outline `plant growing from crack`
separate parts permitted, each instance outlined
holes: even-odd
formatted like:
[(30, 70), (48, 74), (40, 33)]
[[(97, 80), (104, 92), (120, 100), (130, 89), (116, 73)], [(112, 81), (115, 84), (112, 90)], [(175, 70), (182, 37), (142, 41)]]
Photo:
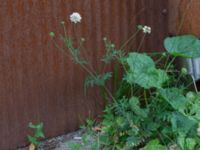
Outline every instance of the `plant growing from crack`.
[(37, 146), (40, 144), (39, 140), (45, 138), (43, 131), (43, 123), (34, 124), (30, 122), (28, 125), (28, 127), (34, 130), (34, 134), (33, 135), (29, 135), (27, 136), (29, 143), (30, 141), (29, 150), (34, 150), (36, 147)]

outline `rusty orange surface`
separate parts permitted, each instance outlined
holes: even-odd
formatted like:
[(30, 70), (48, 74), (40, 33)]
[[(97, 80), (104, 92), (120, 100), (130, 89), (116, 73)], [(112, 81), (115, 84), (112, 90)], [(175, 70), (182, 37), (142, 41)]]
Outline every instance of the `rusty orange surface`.
[[(168, 8), (167, 1), (155, 0), (58, 0), (0, 0), (0, 138), (0, 150), (10, 150), (28, 144), (25, 136), (31, 132), (27, 127), (29, 122), (36, 123), (42, 121), (45, 127), (45, 134), (47, 138), (63, 134), (78, 129), (79, 125), (87, 116), (96, 116), (101, 112), (100, 105), (103, 101), (100, 97), (97, 90), (90, 89), (85, 96), (83, 85), (86, 73), (78, 66), (73, 64), (70, 58), (65, 56), (54, 47), (48, 35), (49, 31), (54, 31), (57, 35), (63, 31), (59, 23), (64, 20), (70, 34), (73, 35), (73, 26), (69, 21), (69, 14), (75, 11), (80, 12), (83, 18), (81, 23), (77, 25), (76, 30), (78, 37), (85, 37), (86, 41), (86, 53), (94, 66), (101, 71), (102, 67), (102, 63), (96, 60), (103, 54), (103, 45), (102, 38), (106, 36), (114, 42), (118, 47), (135, 32), (137, 24), (145, 24), (152, 27), (152, 34), (146, 37), (142, 51), (149, 51), (162, 50), (162, 40), (168, 33), (168, 17), (167, 10)], [(141, 33), (138, 38), (130, 45), (127, 48), (132, 51), (139, 45), (142, 35)], [(60, 46), (62, 46), (58, 39), (57, 37)], [(111, 69), (110, 65), (107, 69)]]
[(199, 15), (200, 13), (200, 1), (198, 0), (177, 0), (179, 1), (178, 10), (177, 22), (176, 27), (178, 33), (178, 30), (180, 34), (194, 34), (198, 36), (200, 35), (200, 25), (199, 27), (200, 19)]

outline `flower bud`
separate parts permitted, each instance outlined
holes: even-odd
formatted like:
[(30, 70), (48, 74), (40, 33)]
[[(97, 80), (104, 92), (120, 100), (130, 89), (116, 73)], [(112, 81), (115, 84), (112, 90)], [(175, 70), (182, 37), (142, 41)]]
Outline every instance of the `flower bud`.
[(63, 25), (66, 23), (63, 21), (60, 22), (62, 26)]
[(105, 37), (104, 36), (103, 41), (107, 41), (107, 38)]
[(182, 68), (181, 71), (182, 74), (185, 75), (188, 73), (187, 69), (186, 68)]
[(190, 91), (186, 94), (186, 98), (188, 98), (190, 100), (195, 100), (196, 98), (196, 96), (194, 92)]
[(164, 51), (162, 54), (163, 57), (166, 57), (167, 55), (166, 51), (165, 53)]
[(113, 44), (111, 44), (111, 48), (114, 48), (116, 46)]
[(138, 25), (137, 27), (140, 31), (141, 29), (142, 31), (143, 27), (142, 25)]
[(55, 35), (55, 33), (53, 32), (49, 32), (49, 36), (53, 38)]
[(81, 38), (81, 41), (84, 42), (85, 40), (85, 38)]

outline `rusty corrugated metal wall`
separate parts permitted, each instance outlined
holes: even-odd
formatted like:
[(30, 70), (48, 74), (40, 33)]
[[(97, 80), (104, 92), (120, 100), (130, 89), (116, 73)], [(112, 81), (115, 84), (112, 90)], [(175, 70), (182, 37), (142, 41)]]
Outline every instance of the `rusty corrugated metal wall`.
[[(180, 33), (183, 34), (195, 34), (196, 36), (200, 36), (200, 25), (199, 27), (200, 19), (199, 15), (200, 13), (200, 1), (198, 0), (179, 0), (178, 14), (179, 14), (177, 21), (177, 30), (180, 30)], [(180, 26), (182, 27), (179, 27)], [(179, 28), (181, 29), (178, 29)]]
[[(146, 51), (153, 51), (162, 49), (162, 43), (163, 37), (167, 34), (168, 20), (168, 0), (0, 0), (0, 138), (0, 150), (14, 149), (20, 146), (27, 144), (26, 136), (29, 132), (26, 125), (31, 121), (35, 123), (41, 120), (45, 125), (45, 131), (46, 137), (51, 137), (75, 130), (79, 127), (81, 121), (86, 117), (90, 115), (95, 117), (100, 111), (99, 101), (101, 104), (102, 100), (98, 95), (97, 90), (90, 90), (86, 96), (84, 95), (83, 84), (85, 73), (80, 67), (73, 64), (70, 58), (66, 57), (59, 51), (55, 49), (48, 35), (49, 31), (53, 31), (57, 34), (63, 31), (59, 22), (65, 19), (67, 28), (72, 35), (72, 27), (67, 16), (74, 11), (80, 12), (83, 18), (82, 23), (77, 25), (77, 30), (78, 36), (86, 38), (86, 52), (97, 69), (101, 70), (101, 65), (96, 59), (102, 55), (102, 39), (105, 35), (119, 46), (124, 41), (135, 31), (137, 24), (146, 24), (152, 27), (153, 33), (146, 38), (142, 49)], [(140, 41), (138, 37), (137, 40), (127, 48), (134, 50)]]

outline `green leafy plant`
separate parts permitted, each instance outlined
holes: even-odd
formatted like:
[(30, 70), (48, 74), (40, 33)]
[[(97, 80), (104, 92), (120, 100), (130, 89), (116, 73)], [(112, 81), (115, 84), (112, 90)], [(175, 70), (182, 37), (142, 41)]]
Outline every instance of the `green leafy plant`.
[(34, 134), (32, 135), (28, 135), (27, 137), (29, 142), (34, 145), (37, 146), (39, 143), (39, 139), (45, 138), (43, 131), (43, 123), (33, 124), (30, 122), (28, 126), (30, 128), (34, 130)]
[[(100, 132), (91, 131), (87, 132), (89, 136), (96, 140), (92, 142), (100, 149), (107, 150), (132, 150), (141, 148), (147, 150), (159, 149), (163, 150), (168, 148), (175, 147), (181, 150), (196, 150), (200, 148), (200, 125), (200, 93), (193, 90), (194, 82), (184, 67), (182, 70), (177, 70), (174, 63), (175, 58), (178, 57), (191, 58), (200, 56), (199, 48), (200, 42), (194, 35), (187, 35), (172, 37), (167, 37), (164, 41), (164, 45), (167, 51), (150, 53), (128, 52), (123, 49), (134, 37), (139, 31), (143, 31), (144, 34), (150, 34), (152, 28), (145, 26), (139, 26), (135, 34), (128, 39), (121, 47), (116, 48), (114, 44), (106, 38), (103, 39), (105, 46), (105, 53), (100, 62), (107, 64), (114, 62), (117, 69), (118, 67), (123, 68), (123, 71), (115, 69), (113, 73), (109, 72), (101, 73), (97, 73), (91, 63), (85, 58), (81, 57), (81, 48), (83, 40), (78, 40), (81, 44), (75, 48), (76, 43), (66, 33), (65, 25), (62, 23), (65, 34), (60, 36), (68, 51), (61, 48), (62, 52), (70, 54), (73, 61), (81, 66), (90, 75), (86, 78), (85, 85), (86, 87), (93, 86), (98, 86), (105, 92), (103, 99), (109, 99), (102, 116), (102, 121), (98, 124), (101, 128)], [(107, 81), (114, 78), (114, 94), (107, 86)], [(55, 36), (51, 36), (53, 41)]]
[(147, 143), (145, 147), (144, 146), (143, 150), (167, 150), (165, 146), (164, 148), (164, 146), (160, 144), (158, 139), (154, 139), (156, 140), (153, 140)]
[(171, 54), (175, 56), (190, 57), (188, 58), (196, 57), (200, 57), (200, 42), (199, 38), (193, 35), (183, 35), (181, 36), (169, 37), (165, 39), (164, 44), (165, 47), (167, 51)]
[(71, 148), (73, 150), (81, 150), (81, 145), (79, 144), (74, 143), (70, 143), (68, 144), (69, 148)]

